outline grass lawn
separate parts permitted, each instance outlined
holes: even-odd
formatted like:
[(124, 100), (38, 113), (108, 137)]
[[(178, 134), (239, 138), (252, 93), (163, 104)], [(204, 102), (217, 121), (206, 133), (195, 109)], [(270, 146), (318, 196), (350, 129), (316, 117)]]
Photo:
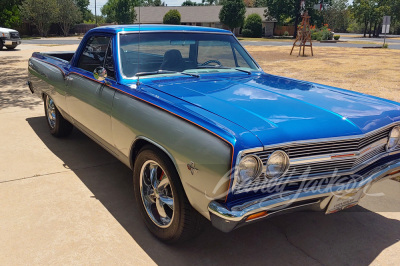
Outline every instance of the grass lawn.
[(242, 37), (238, 37), (238, 40), (243, 41), (256, 41), (275, 42), (293, 42), (294, 40), (295, 39), (291, 39), (269, 38), (250, 38)]
[(314, 47), (314, 57), (306, 46), (306, 51), (307, 57), (297, 57), (298, 51), (296, 47), (291, 57), (289, 54), (292, 47), (250, 46), (245, 47), (258, 62), (265, 72), (272, 74), (295, 78), (347, 89), (380, 97), (400, 102), (400, 77), (399, 73), (400, 65), (400, 50), (380, 49), (343, 48), (329, 47)]

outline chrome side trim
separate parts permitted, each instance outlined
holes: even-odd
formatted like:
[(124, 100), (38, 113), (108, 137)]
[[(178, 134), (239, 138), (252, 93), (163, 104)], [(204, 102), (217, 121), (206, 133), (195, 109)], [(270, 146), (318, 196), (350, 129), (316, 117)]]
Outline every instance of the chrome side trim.
[[(179, 30), (154, 30), (150, 31), (146, 30), (147, 31), (140, 31), (140, 34), (153, 33), (192, 33), (209, 34), (213, 34), (230, 35), (234, 35), (230, 32), (221, 32), (203, 31), (197, 31)], [(139, 34), (139, 30), (135, 31), (127, 31), (123, 30), (123, 31), (118, 32), (118, 34)]]

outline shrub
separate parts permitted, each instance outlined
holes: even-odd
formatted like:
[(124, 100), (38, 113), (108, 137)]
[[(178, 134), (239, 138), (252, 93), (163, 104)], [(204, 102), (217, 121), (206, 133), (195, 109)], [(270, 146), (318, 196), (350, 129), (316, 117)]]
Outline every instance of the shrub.
[(333, 38), (333, 32), (329, 29), (327, 24), (326, 24), (320, 29), (315, 29), (315, 26), (311, 26), (310, 28), (311, 32), (311, 36), (312, 40), (318, 40), (316, 41), (327, 40), (332, 40)]
[(249, 29), (243, 29), (242, 32), (242, 36), (245, 37), (252, 37), (253, 36), (253, 32)]
[[(257, 14), (250, 14), (246, 19), (244, 23), (244, 29), (245, 29), (249, 30), (252, 34), (252, 35), (248, 37), (252, 37), (257, 38), (262, 37), (262, 21), (261, 17)], [(248, 33), (247, 30), (246, 33)]]
[(287, 31), (285, 31), (283, 35), (284, 36), (289, 36), (289, 32)]
[(334, 35), (334, 40), (339, 40), (340, 39), (340, 35)]
[(386, 43), (381, 47), (385, 49), (389, 47), (390, 46)]
[(178, 10), (174, 9), (171, 9), (164, 15), (163, 20), (163, 24), (181, 25), (181, 16)]

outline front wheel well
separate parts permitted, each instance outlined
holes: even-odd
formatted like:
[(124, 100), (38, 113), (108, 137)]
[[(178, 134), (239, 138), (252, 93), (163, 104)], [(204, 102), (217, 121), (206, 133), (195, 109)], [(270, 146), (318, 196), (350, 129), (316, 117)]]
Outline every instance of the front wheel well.
[(149, 140), (141, 138), (138, 138), (133, 144), (131, 148), (130, 157), (130, 161), (131, 169), (133, 169), (136, 158), (138, 155), (141, 149), (146, 146), (151, 146), (156, 149), (165, 154), (169, 158), (171, 162), (175, 167), (175, 168), (178, 173), (178, 169), (176, 164), (171, 155), (163, 148), (157, 144)]

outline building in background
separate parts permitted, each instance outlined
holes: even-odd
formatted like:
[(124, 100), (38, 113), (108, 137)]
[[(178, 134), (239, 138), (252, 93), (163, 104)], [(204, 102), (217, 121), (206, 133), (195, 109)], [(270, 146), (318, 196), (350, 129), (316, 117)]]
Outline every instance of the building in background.
[[(227, 29), (227, 27), (222, 24), (219, 19), (219, 14), (222, 6), (151, 6), (147, 7), (140, 7), (140, 13), (138, 7), (135, 7), (137, 18), (135, 24), (141, 23), (142, 24), (162, 24), (164, 15), (170, 10), (174, 9), (178, 10), (181, 15), (181, 24), (184, 25), (201, 26)], [(262, 19), (263, 31), (263, 36), (272, 36), (273, 34), (275, 21), (267, 21), (264, 16), (265, 7), (260, 7), (258, 8), (246, 8), (246, 17), (251, 14), (255, 13), (259, 14)], [(235, 35), (240, 35), (240, 29), (238, 28), (234, 30)], [(140, 21), (139, 18), (139, 13), (140, 15)]]

